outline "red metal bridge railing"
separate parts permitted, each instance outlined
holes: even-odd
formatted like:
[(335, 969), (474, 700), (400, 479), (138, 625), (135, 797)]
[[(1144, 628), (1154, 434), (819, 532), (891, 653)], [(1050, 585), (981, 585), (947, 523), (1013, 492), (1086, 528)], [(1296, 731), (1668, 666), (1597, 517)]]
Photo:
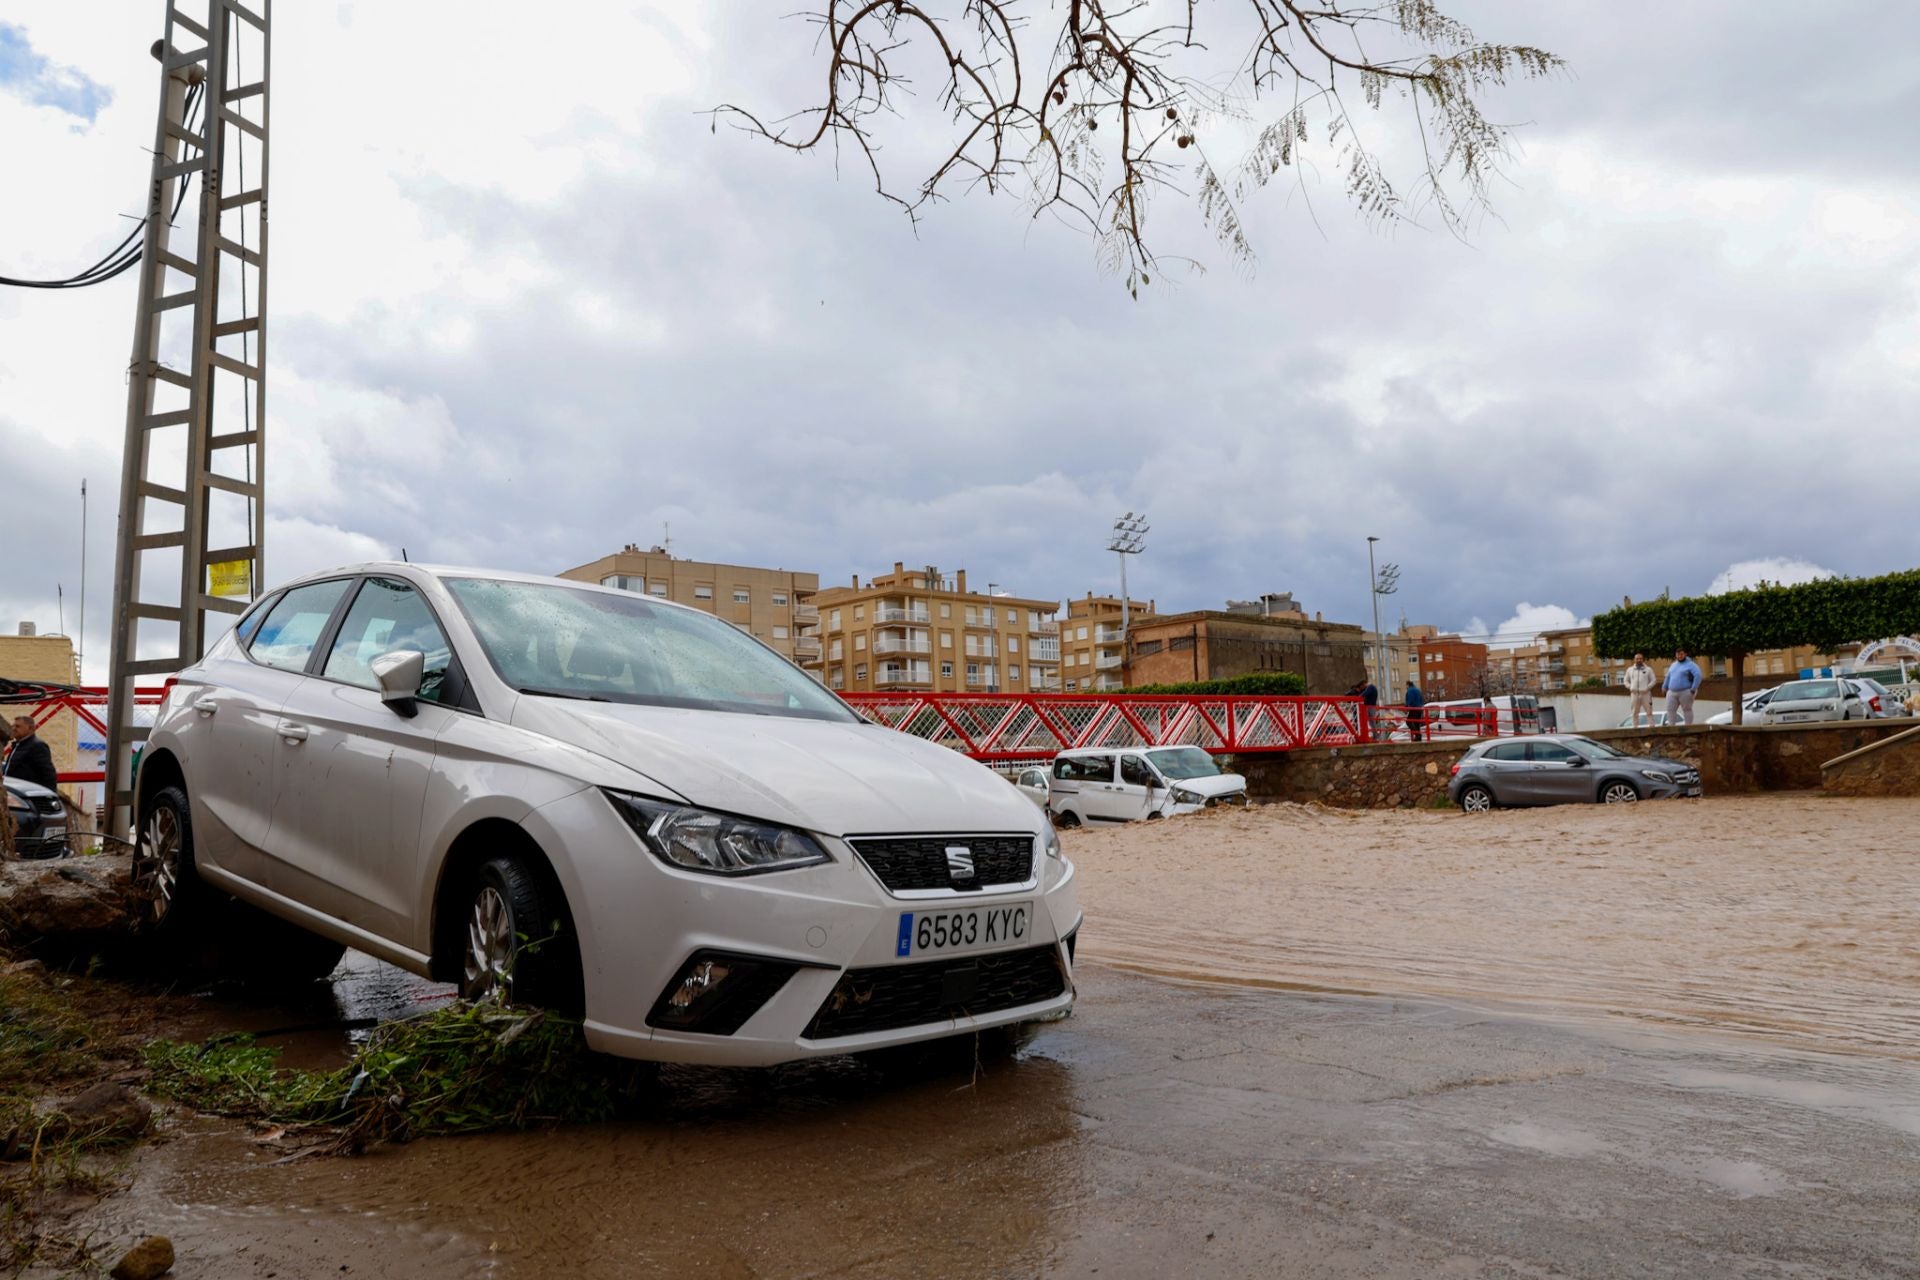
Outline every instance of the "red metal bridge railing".
[[(70, 711), (77, 719), (105, 740), (108, 735), (104, 719), (109, 690), (103, 686), (65, 686), (0, 682), (0, 704), (8, 717), (24, 714), (32, 718), (36, 728), (43, 726), (63, 711)], [(164, 698), (165, 686), (136, 688), (135, 707), (157, 707)], [(104, 783), (104, 771), (63, 771), (57, 775), (61, 783)]]

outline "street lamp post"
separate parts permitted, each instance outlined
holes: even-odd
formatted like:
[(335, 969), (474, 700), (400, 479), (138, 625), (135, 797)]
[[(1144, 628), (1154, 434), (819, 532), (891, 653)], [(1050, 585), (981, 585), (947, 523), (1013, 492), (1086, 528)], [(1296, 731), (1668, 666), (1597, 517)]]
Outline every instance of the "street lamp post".
[(1144, 536), (1150, 529), (1143, 514), (1137, 515), (1130, 511), (1113, 523), (1114, 534), (1107, 548), (1119, 555), (1122, 614), (1122, 685), (1129, 684), (1130, 666), (1129, 638), (1130, 620), (1130, 601), (1126, 577), (1127, 557), (1144, 551)]
[(1374, 536), (1368, 536), (1370, 591), (1373, 620), (1374, 648), (1373, 662), (1374, 670), (1373, 677), (1377, 685), (1386, 676), (1385, 642), (1380, 630), (1379, 596), (1396, 593), (1400, 569), (1396, 563), (1388, 563), (1375, 570), (1374, 546), (1380, 539)]

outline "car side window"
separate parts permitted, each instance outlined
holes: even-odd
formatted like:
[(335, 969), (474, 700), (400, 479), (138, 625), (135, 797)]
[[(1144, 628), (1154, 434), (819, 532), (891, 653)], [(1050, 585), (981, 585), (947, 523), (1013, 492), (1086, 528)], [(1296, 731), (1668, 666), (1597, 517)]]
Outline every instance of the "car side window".
[(439, 701), (451, 659), (450, 645), (432, 613), (415, 588), (400, 580), (374, 577), (365, 581), (343, 620), (322, 672), (325, 677), (363, 688), (376, 688), (378, 683), (371, 669), (372, 660), (391, 651), (416, 650), (425, 655), (424, 675), (417, 696), (424, 700)]
[(278, 596), (260, 602), (244, 616), (235, 628), (235, 635), (240, 646), (244, 651), (250, 646), (256, 634), (277, 600)]
[(1144, 786), (1154, 785), (1158, 780), (1144, 760), (1136, 756), (1122, 756), (1120, 763), (1120, 771), (1121, 781), (1129, 785)]
[(1575, 758), (1573, 750), (1562, 744), (1546, 742), (1529, 743), (1533, 762), (1558, 763), (1565, 763)]
[(296, 672), (304, 670), (322, 631), (348, 586), (351, 579), (334, 579), (291, 589), (267, 612), (248, 648), (249, 655), (262, 665)]
[(1497, 744), (1487, 749), (1482, 758), (1498, 761), (1514, 761), (1525, 760), (1527, 744), (1513, 742)]
[(1113, 758), (1109, 756), (1087, 756), (1083, 757), (1062, 757), (1055, 762), (1054, 777), (1067, 781), (1090, 781), (1107, 782), (1113, 779)]

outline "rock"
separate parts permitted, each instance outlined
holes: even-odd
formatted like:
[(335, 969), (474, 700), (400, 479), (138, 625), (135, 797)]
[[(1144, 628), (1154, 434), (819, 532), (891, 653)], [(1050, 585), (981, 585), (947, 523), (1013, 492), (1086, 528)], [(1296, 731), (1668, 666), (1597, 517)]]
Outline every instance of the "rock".
[(110, 1271), (111, 1280), (154, 1280), (172, 1270), (175, 1259), (174, 1249), (169, 1238), (155, 1235), (142, 1241), (127, 1252)]
[(58, 1104), (46, 1130), (61, 1137), (84, 1136), (96, 1139), (138, 1137), (146, 1132), (151, 1121), (151, 1107), (125, 1086), (111, 1082), (104, 1082)]
[(130, 935), (138, 917), (131, 891), (131, 858), (126, 855), (99, 855), (80, 861), (61, 859), (0, 863), (0, 939), (23, 946), (50, 939), (93, 938)]

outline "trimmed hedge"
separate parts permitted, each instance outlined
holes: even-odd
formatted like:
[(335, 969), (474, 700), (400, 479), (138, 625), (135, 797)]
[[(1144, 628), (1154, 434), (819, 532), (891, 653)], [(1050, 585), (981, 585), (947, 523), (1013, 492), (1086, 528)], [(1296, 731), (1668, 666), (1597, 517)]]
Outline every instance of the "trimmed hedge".
[(1622, 607), (1595, 616), (1591, 630), (1597, 657), (1629, 657), (1635, 650), (1670, 655), (1675, 649), (1728, 658), (1760, 651), (1806, 645), (1828, 652), (1845, 643), (1911, 633), (1920, 627), (1920, 570), (1909, 570), (1873, 578), (1831, 578), (1794, 586), (1768, 586), (1716, 595), (1651, 602)]
[(1134, 686), (1123, 691), (1134, 694), (1262, 696), (1300, 696), (1306, 693), (1306, 681), (1296, 673), (1275, 671), (1251, 673), (1226, 679)]

